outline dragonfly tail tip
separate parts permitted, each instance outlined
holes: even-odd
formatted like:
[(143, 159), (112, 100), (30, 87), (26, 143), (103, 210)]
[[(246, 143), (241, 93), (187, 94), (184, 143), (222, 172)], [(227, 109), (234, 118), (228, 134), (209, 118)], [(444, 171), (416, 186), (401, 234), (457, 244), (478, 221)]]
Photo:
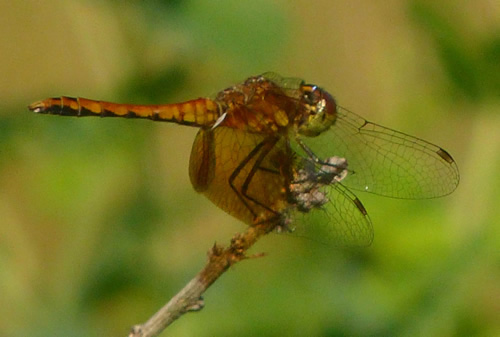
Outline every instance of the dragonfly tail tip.
[(37, 113), (43, 112), (45, 110), (45, 106), (43, 102), (44, 101), (38, 101), (29, 105), (28, 108), (29, 110), (34, 112)]

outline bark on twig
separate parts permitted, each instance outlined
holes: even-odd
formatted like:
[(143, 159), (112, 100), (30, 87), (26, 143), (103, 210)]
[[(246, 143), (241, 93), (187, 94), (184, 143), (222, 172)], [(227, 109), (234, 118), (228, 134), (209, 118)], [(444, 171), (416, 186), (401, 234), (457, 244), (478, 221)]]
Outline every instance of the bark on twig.
[(146, 323), (134, 326), (131, 331), (128, 337), (150, 337), (157, 336), (168, 326), (184, 314), (190, 311), (197, 311), (202, 309), (204, 305), (202, 295), (208, 288), (215, 281), (232, 265), (246, 258), (245, 252), (263, 235), (270, 231), (273, 227), (268, 225), (263, 225), (249, 226), (245, 232), (237, 234), (232, 238), (230, 246), (225, 248), (215, 244), (208, 254), (208, 261), (205, 267), (179, 292), (163, 307), (149, 319)]

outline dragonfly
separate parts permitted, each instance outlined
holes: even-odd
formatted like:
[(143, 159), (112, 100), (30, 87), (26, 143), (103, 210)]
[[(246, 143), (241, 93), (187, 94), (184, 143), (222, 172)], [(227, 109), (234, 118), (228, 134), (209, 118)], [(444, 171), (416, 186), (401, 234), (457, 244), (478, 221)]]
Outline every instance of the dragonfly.
[(336, 246), (369, 246), (374, 236), (373, 226), (366, 209), (353, 191), (360, 191), (400, 199), (427, 199), (448, 195), (457, 188), (459, 181), (458, 167), (451, 155), (440, 147), (424, 140), (368, 121), (356, 114), (338, 105), (332, 95), (320, 87), (297, 78), (282, 77), (274, 73), (264, 73), (222, 90), (212, 98), (199, 98), (179, 103), (152, 105), (122, 104), (66, 96), (44, 99), (28, 106), (35, 113), (82, 117), (92, 116), (103, 117), (143, 118), (155, 121), (170, 122), (199, 128), (192, 147), (189, 166), (189, 176), (194, 189), (205, 196), (224, 211), (251, 226), (263, 224), (276, 231), (284, 231)]

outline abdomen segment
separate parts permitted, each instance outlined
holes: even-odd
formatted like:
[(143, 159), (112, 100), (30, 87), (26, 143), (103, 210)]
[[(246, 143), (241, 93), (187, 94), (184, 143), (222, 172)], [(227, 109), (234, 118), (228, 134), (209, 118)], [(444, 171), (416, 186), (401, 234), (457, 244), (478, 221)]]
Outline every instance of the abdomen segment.
[(195, 126), (208, 126), (214, 124), (217, 119), (221, 114), (219, 106), (212, 100), (205, 98), (200, 98), (180, 103), (173, 104), (151, 105), (120, 104), (108, 102), (92, 100), (83, 98), (64, 97), (50, 98), (30, 104), (29, 109), (37, 113), (81, 117), (89, 116), (108, 117), (139, 118), (143, 118), (158, 121), (163, 121)]

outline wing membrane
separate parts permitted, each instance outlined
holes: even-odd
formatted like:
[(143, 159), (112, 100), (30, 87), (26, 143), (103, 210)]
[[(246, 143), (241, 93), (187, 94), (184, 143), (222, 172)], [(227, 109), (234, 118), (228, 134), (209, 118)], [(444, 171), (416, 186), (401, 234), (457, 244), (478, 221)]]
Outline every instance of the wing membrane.
[(373, 227), (370, 219), (365, 209), (357, 197), (348, 189), (340, 183), (336, 183), (325, 187), (325, 191), (329, 200), (322, 208), (313, 210), (309, 213), (303, 214), (296, 212), (295, 219), (295, 228), (294, 235), (302, 236), (330, 245), (344, 247), (369, 246), (373, 239)]
[[(457, 165), (450, 155), (443, 149), (433, 144), (423, 140), (365, 120), (360, 116), (343, 108), (338, 107), (338, 117), (335, 125), (317, 140), (310, 140), (314, 142), (319, 141), (325, 145), (321, 154), (315, 153), (321, 158), (334, 155), (346, 158), (348, 162), (349, 174), (343, 182), (349, 188), (373, 193), (389, 197), (408, 199), (420, 199), (444, 196), (454, 191), (459, 181), (459, 175)], [(320, 148), (316, 145), (314, 149)]]

